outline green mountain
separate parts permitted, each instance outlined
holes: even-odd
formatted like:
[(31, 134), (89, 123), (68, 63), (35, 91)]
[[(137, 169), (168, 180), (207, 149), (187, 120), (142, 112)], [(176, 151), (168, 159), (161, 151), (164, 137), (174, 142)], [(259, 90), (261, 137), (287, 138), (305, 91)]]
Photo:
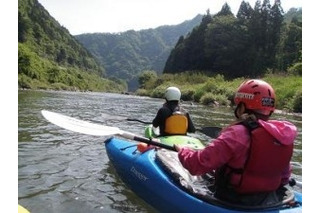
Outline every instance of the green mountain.
[(121, 91), (125, 90), (125, 84), (108, 80), (104, 76), (104, 69), (98, 61), (91, 53), (84, 48), (82, 44), (71, 35), (68, 30), (59, 24), (46, 10), (37, 0), (19, 0), (18, 5), (18, 84), (19, 88), (46, 89), (86, 90), (103, 91)]
[(82, 34), (75, 36), (100, 62), (106, 70), (106, 75), (126, 80), (130, 90), (135, 90), (138, 86), (138, 75), (145, 70), (153, 70), (160, 74), (163, 69), (170, 52), (178, 40), (180, 36), (185, 36), (196, 26), (201, 22), (202, 15), (198, 15), (192, 19), (177, 25), (163, 26), (157, 28), (137, 31), (132, 30), (120, 33), (104, 33)]
[[(243, 0), (236, 15), (233, 14), (228, 4), (223, 5), (221, 11), (213, 15), (208, 12), (201, 21), (200, 25), (193, 29), (192, 32), (185, 37), (181, 37), (175, 47), (171, 52), (165, 65), (163, 73), (167, 73), (174, 74), (189, 71), (205, 72), (210, 75), (222, 74), (225, 78), (230, 79), (241, 77), (248, 77), (253, 78), (263, 76), (266, 72), (283, 73), (294, 72), (298, 73), (302, 71), (301, 67), (302, 41), (302, 9), (292, 9), (285, 15), (281, 6), (280, 1), (275, 1), (274, 5), (271, 5), (268, 0), (260, 1), (258, 0), (253, 8)], [(294, 66), (296, 71), (290, 71)]]

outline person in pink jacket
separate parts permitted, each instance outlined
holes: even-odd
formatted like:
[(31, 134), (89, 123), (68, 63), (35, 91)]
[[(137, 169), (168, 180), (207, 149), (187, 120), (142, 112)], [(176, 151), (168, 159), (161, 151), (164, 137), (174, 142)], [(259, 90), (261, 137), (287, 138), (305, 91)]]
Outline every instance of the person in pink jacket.
[(230, 202), (243, 205), (264, 205), (268, 197), (277, 197), (273, 202), (282, 202), (279, 194), (279, 190), (283, 190), (283, 186), (288, 183), (291, 172), (290, 162), (293, 151), (294, 140), (297, 134), (297, 128), (291, 123), (287, 121), (269, 120), (275, 108), (275, 94), (273, 89), (269, 84), (264, 81), (256, 79), (253, 79), (244, 81), (238, 88), (234, 98), (236, 106), (235, 113), (236, 121), (222, 130), (218, 138), (214, 139), (207, 147), (202, 150), (197, 151), (187, 148), (183, 148), (175, 145), (181, 164), (193, 175), (201, 175), (215, 171), (215, 197)]

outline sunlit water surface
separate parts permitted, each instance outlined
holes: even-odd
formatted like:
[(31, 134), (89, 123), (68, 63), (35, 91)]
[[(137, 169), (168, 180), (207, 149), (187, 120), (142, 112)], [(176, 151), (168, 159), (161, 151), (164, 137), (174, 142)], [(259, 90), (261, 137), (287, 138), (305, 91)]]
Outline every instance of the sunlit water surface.
[[(18, 122), (18, 189), (19, 203), (34, 213), (65, 213), (136, 212), (155, 212), (155, 210), (133, 193), (119, 178), (109, 161), (103, 143), (106, 137), (84, 135), (66, 130), (51, 124), (42, 117), (41, 110), (45, 109), (63, 114), (83, 120), (105, 125), (118, 127), (122, 129), (143, 136), (144, 124), (126, 121), (127, 118), (134, 118), (145, 121), (151, 121), (159, 108), (163, 103), (163, 99), (104, 93), (88, 93), (44, 91), (19, 91)], [(224, 127), (233, 120), (233, 110), (229, 108), (215, 108), (184, 101), (181, 105), (189, 111), (194, 122), (197, 127), (212, 126)], [(293, 176), (298, 180), (302, 180), (302, 137), (301, 133), (302, 121), (301, 115), (275, 113), (272, 119), (285, 119), (294, 123), (299, 128), (299, 134), (295, 142), (294, 156), (292, 160), (293, 170)], [(210, 141), (208, 137), (200, 133), (194, 134), (206, 143)]]

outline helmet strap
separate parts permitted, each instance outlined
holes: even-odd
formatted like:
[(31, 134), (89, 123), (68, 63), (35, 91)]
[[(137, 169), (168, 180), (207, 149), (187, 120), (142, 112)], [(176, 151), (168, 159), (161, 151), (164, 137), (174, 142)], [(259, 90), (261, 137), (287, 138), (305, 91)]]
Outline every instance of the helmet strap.
[(239, 106), (240, 105), (237, 105), (234, 111), (234, 114), (237, 119), (239, 118), (238, 114), (237, 113)]
[(234, 111), (235, 117), (239, 119), (239, 118), (242, 114), (246, 112), (245, 104), (241, 102), (242, 103), (239, 103), (236, 107)]
[(254, 114), (255, 115), (257, 119), (261, 119), (262, 120), (267, 121), (272, 113), (271, 111), (269, 115), (265, 115), (253, 110), (248, 110), (247, 108), (246, 113), (250, 114)]
[(253, 110), (251, 110), (246, 108), (244, 103), (240, 102), (242, 103), (239, 103), (236, 107), (234, 111), (234, 114), (236, 118), (241, 120), (242, 119), (243, 119), (242, 115), (245, 114), (249, 115), (253, 115), (258, 119), (265, 120), (265, 121), (269, 119), (269, 118), (272, 114), (272, 112), (271, 111), (269, 115), (265, 115), (257, 112)]

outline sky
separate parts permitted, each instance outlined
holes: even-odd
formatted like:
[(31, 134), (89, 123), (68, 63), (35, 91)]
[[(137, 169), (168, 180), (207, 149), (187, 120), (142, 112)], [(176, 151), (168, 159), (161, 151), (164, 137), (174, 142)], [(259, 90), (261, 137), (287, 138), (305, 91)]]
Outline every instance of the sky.
[[(179, 24), (186, 20), (190, 20), (199, 14), (205, 14), (208, 8), (212, 15), (220, 11), (224, 3), (228, 3), (231, 8), (232, 12), (236, 15), (242, 0), (38, 0), (53, 17), (63, 26), (67, 28), (72, 35), (76, 35), (84, 33), (94, 33), (103, 32), (113, 33), (122, 32), (133, 29), (137, 31), (142, 29), (155, 28), (164, 25), (172, 25)], [(292, 7), (302, 7), (302, 0), (282, 0), (281, 4), (285, 12)], [(257, 0), (247, 0), (253, 8)], [(271, 6), (275, 0), (270, 0)]]

